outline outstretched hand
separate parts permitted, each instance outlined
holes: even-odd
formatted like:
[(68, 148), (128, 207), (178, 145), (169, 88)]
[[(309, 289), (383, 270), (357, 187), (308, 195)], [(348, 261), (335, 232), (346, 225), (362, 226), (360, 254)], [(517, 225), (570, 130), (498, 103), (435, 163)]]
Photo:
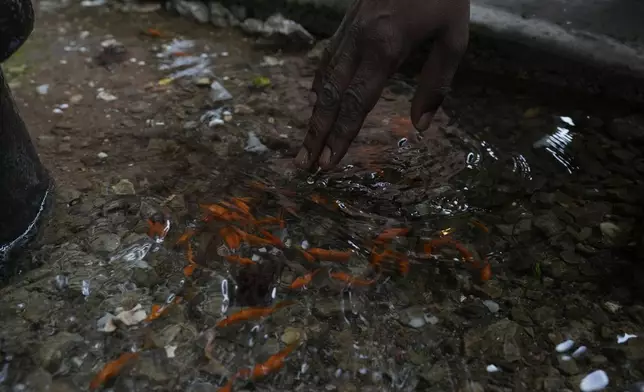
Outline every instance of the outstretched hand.
[(442, 103), (468, 42), (469, 28), (469, 0), (356, 0), (347, 12), (341, 24), (323, 54), (312, 87), (311, 100), (315, 105), (303, 146), (295, 159), (295, 164), (302, 169), (329, 169), (338, 164), (359, 132), (367, 115), (377, 103), (388, 80), (410, 54), (428, 40), (434, 40), (432, 50), (422, 70), (419, 85), (411, 104), (411, 120), (416, 129), (421, 132), (429, 128), (434, 115)]

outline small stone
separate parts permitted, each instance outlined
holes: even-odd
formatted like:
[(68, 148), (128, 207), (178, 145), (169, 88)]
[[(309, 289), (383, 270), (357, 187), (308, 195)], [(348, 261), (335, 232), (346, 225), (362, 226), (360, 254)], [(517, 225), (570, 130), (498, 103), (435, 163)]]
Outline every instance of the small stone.
[(116, 195), (132, 195), (136, 194), (136, 192), (134, 188), (134, 185), (129, 180), (125, 179), (121, 179), (118, 183), (112, 186), (112, 189)]
[(82, 344), (84, 340), (79, 334), (64, 332), (59, 332), (59, 333), (47, 339), (43, 344), (38, 352), (38, 358), (41, 365), (46, 369), (50, 371), (58, 371), (60, 366), (61, 361), (65, 358), (67, 352), (69, 352), (71, 347), (78, 344)]
[(574, 345), (574, 341), (572, 340), (566, 340), (566, 341), (559, 343), (555, 348), (557, 352), (561, 353), (569, 351)]
[(176, 11), (181, 15), (188, 17), (200, 23), (208, 23), (210, 19), (210, 11), (207, 3), (198, 1), (176, 0), (174, 2)]
[(543, 233), (547, 238), (551, 237), (560, 233), (564, 230), (564, 227), (557, 217), (554, 213), (549, 211), (549, 212), (537, 217), (533, 221), (533, 225)]
[(609, 301), (605, 301), (603, 304), (604, 309), (614, 314), (618, 312), (621, 308), (621, 305), (617, 303)]
[(484, 300), (483, 303), (488, 309), (491, 313), (497, 313), (500, 309), (500, 308), (499, 304), (491, 300)]
[(281, 337), (281, 341), (286, 344), (288, 345), (297, 342), (301, 340), (304, 334), (302, 330), (298, 328), (291, 327), (287, 327)]
[(495, 373), (500, 371), (500, 369), (496, 366), (493, 364), (491, 364), (487, 366), (486, 369), (488, 373)]
[(90, 244), (90, 248), (97, 253), (111, 253), (117, 250), (120, 245), (121, 241), (119, 236), (115, 234), (111, 233), (107, 233), (98, 235)]
[(201, 87), (205, 87), (210, 86), (212, 82), (210, 79), (211, 78), (203, 77), (196, 80), (198, 81), (195, 82), (197, 86)]
[(108, 156), (108, 154), (104, 152), (99, 152), (97, 155), (98, 158), (101, 159), (106, 159)]
[(577, 365), (575, 360), (568, 356), (560, 356), (558, 359), (558, 368), (565, 374), (571, 376), (575, 375), (579, 373), (579, 369)]
[(611, 222), (603, 222), (599, 224), (602, 234), (607, 238), (612, 240), (619, 236), (621, 229), (615, 224)]
[(580, 383), (579, 387), (582, 392), (590, 392), (599, 391), (607, 387), (609, 383), (609, 379), (606, 373), (602, 370), (597, 370), (584, 377)]
[(565, 250), (560, 253), (561, 258), (567, 263), (570, 264), (579, 264), (584, 263), (585, 259), (576, 253), (575, 250), (569, 249), (571, 250)]
[(73, 104), (77, 104), (81, 102), (83, 98), (84, 97), (80, 94), (75, 94), (70, 97), (70, 103)]

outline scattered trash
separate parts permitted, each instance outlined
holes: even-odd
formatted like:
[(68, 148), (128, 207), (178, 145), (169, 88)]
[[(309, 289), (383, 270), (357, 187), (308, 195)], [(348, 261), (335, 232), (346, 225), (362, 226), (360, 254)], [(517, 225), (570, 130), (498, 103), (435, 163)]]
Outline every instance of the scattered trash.
[(203, 53), (199, 55), (188, 53), (195, 48), (195, 42), (190, 40), (183, 40), (175, 39), (170, 43), (163, 46), (163, 51), (157, 54), (157, 57), (165, 59), (159, 68), (161, 70), (170, 70), (179, 69), (159, 82), (160, 85), (165, 85), (175, 80), (186, 77), (191, 77), (199, 79), (207, 76), (211, 76), (212, 72), (209, 68), (211, 64), (210, 58), (207, 54)]
[(629, 340), (635, 338), (639, 337), (638, 336), (633, 334), (624, 333), (623, 335), (618, 335), (617, 338), (617, 343), (620, 344), (626, 343)]
[(211, 90), (210, 96), (213, 102), (218, 103), (216, 102), (221, 102), (233, 99), (233, 97), (228, 90), (224, 87), (217, 81), (213, 81), (210, 86)]
[(269, 151), (268, 147), (264, 145), (261, 141), (253, 131), (248, 131), (248, 137), (247, 146), (245, 147), (245, 151), (250, 152), (257, 153), (261, 153)]
[(260, 35), (267, 38), (287, 38), (289, 43), (309, 46), (316, 42), (314, 38), (304, 27), (297, 23), (283, 17), (280, 13), (270, 16), (264, 23), (260, 20), (250, 18), (245, 20), (241, 26), (242, 30), (249, 34)]
[(126, 311), (121, 308), (116, 308), (117, 315), (115, 318), (120, 321), (127, 326), (135, 325), (143, 321), (147, 318), (147, 313), (143, 308), (141, 304), (137, 304), (134, 308)]
[(176, 345), (167, 345), (164, 347), (166, 354), (167, 358), (175, 358), (175, 352), (178, 346)]
[(98, 90), (97, 99), (100, 99), (107, 102), (109, 102), (119, 99), (114, 95), (109, 93), (102, 88), (99, 88)]
[(49, 88), (49, 84), (43, 84), (39, 86), (38, 85), (37, 90), (38, 94), (43, 95), (44, 95), (48, 94)]
[(98, 331), (108, 333), (114, 332), (117, 328), (116, 324), (114, 323), (114, 319), (116, 318), (113, 314), (109, 313), (107, 313), (97, 321), (97, 327)]
[(596, 370), (584, 377), (580, 383), (580, 390), (583, 392), (590, 392), (599, 391), (607, 387), (609, 383), (609, 379), (606, 373), (602, 370)]
[(214, 127), (218, 125), (224, 124), (224, 121), (222, 117), (223, 113), (223, 108), (209, 110), (203, 114), (200, 118), (200, 122), (209, 126), (207, 127)]
[(82, 289), (81, 291), (83, 296), (88, 297), (90, 294), (90, 282), (87, 280), (83, 280), (82, 283)]

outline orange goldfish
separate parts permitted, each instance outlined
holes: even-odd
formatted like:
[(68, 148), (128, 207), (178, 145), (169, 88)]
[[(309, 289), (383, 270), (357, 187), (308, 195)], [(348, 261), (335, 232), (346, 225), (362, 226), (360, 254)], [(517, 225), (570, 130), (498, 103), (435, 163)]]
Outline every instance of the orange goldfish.
[(397, 237), (405, 236), (409, 233), (410, 229), (406, 228), (388, 228), (390, 229), (385, 229), (382, 233), (378, 235), (375, 241), (381, 243), (390, 241)]
[(299, 250), (307, 261), (313, 263), (314, 263), (317, 261), (315, 257), (304, 250), (300, 248), (298, 248)]
[(342, 262), (347, 262), (350, 258), (353, 252), (349, 251), (340, 251), (330, 250), (318, 248), (312, 248), (307, 250), (309, 254), (320, 260)]
[(139, 352), (129, 352), (121, 354), (117, 359), (106, 364), (102, 369), (92, 380), (89, 387), (90, 390), (95, 390), (105, 383), (105, 382), (119, 374), (127, 363), (131, 360), (139, 356)]
[(238, 255), (227, 255), (229, 256), (224, 256), (224, 257), (227, 261), (237, 263), (241, 265), (251, 265), (256, 264), (253, 260), (248, 258), (244, 258)]
[(343, 272), (332, 272), (330, 274), (331, 278), (345, 282), (350, 285), (359, 286), (367, 286), (371, 285), (376, 282), (376, 279), (368, 280), (357, 278), (347, 274)]
[(271, 307), (260, 307), (244, 309), (229, 316), (220, 321), (216, 325), (216, 327), (225, 327), (241, 321), (255, 320), (260, 318), (265, 317), (282, 308), (293, 304), (293, 301), (283, 301)]
[(288, 287), (291, 289), (298, 289), (310, 284), (310, 283), (314, 277), (320, 270), (319, 269), (300, 277), (299, 277), (293, 281), (291, 285)]
[(169, 227), (167, 222), (161, 223), (163, 222), (155, 222), (149, 218), (147, 222), (148, 224), (148, 233), (147, 233), (150, 238), (156, 238), (154, 237), (163, 238), (166, 236)]
[(258, 246), (273, 245), (273, 241), (251, 234), (245, 232), (239, 229), (235, 228), (233, 229), (238, 233), (242, 240), (252, 246)]
[(220, 235), (224, 240), (229, 249), (239, 249), (241, 242), (241, 237), (236, 230), (230, 227), (222, 227), (219, 232)]
[(187, 241), (195, 234), (196, 230), (191, 228), (188, 228), (180, 237), (177, 241), (175, 245), (180, 245), (186, 242)]
[(487, 281), (491, 279), (492, 275), (491, 265), (487, 262), (486, 263), (480, 272), (480, 278), (483, 282)]
[(284, 365), (285, 358), (299, 345), (299, 342), (296, 342), (289, 345), (283, 350), (277, 353), (268, 358), (265, 362), (255, 365), (251, 373), (253, 379), (257, 379), (262, 378), (281, 369)]

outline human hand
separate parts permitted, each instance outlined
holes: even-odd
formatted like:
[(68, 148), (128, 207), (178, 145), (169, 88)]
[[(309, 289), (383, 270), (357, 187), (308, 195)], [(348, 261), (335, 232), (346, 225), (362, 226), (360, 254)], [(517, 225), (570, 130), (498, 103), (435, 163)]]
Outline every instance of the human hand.
[(461, 58), (467, 46), (469, 35), (469, 0), (356, 0), (347, 12), (341, 24), (324, 52), (314, 79), (310, 100), (315, 103), (307, 134), (302, 147), (295, 159), (295, 164), (302, 169), (329, 169), (338, 164), (359, 132), (367, 115), (375, 106), (388, 80), (410, 54), (428, 40), (433, 40), (434, 45), (421, 73), (419, 84), (411, 105), (411, 120), (416, 129), (421, 132), (429, 128), (433, 117), (446, 95)]

